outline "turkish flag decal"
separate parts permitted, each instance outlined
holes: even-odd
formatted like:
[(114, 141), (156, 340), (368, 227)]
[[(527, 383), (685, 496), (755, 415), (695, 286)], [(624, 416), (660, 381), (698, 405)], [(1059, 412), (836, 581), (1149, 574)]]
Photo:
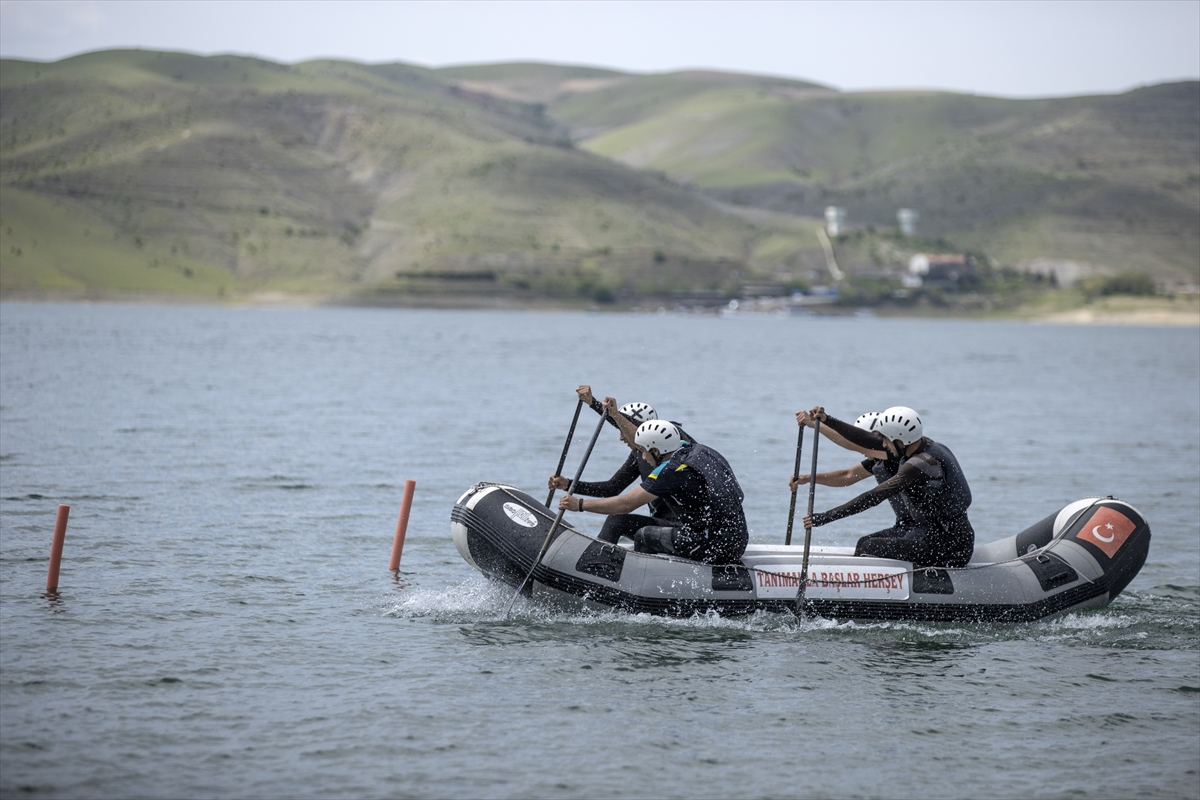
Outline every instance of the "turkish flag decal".
[(1103, 551), (1109, 558), (1113, 558), (1136, 526), (1128, 517), (1109, 507), (1101, 507), (1084, 525), (1082, 529), (1075, 535), (1076, 539), (1092, 545)]

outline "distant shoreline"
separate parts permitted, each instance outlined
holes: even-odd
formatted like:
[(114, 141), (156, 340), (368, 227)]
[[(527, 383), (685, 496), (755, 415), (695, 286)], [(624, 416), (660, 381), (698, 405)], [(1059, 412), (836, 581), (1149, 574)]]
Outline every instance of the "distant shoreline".
[[(0, 303), (19, 303), (142, 304), (172, 306), (191, 305), (195, 306), (313, 308), (382, 308), (436, 310), (477, 310), (537, 312), (652, 313), (646, 308), (660, 302), (648, 298), (638, 307), (565, 302), (550, 298), (535, 300), (465, 295), (435, 295), (371, 297), (289, 293), (269, 291), (220, 299), (176, 294), (98, 292), (87, 293), (19, 290), (0, 293)], [(930, 319), (967, 319), (1067, 325), (1109, 325), (1171, 327), (1200, 327), (1200, 298), (1192, 296), (1182, 299), (1123, 297), (1102, 298), (1090, 304), (1073, 308), (1025, 306), (1006, 311), (982, 313), (957, 313), (948, 310), (925, 308), (824, 308), (813, 316), (850, 316), (864, 311), (879, 318)], [(749, 317), (774, 313), (741, 310), (737, 315)], [(713, 310), (699, 313), (717, 314), (719, 309)], [(681, 313), (668, 309), (667, 313)]]
[(1086, 308), (1071, 312), (1064, 312), (1041, 317), (1029, 318), (1031, 322), (1046, 324), (1087, 325), (1169, 326), (1174, 327), (1200, 327), (1200, 313), (1182, 311), (1146, 311), (1122, 313), (1118, 312), (1099, 312)]

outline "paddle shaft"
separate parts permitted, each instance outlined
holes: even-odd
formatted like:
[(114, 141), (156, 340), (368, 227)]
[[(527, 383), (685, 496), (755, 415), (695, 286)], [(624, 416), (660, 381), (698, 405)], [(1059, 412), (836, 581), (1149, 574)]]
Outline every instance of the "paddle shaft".
[[(812, 459), (811, 464), (807, 517), (811, 518), (814, 508), (818, 450), (820, 438), (820, 420), (815, 418)], [(799, 586), (797, 601), (797, 612), (801, 614), (803, 607), (807, 581), (812, 529), (810, 525), (806, 525), (800, 585)]]
[[(797, 490), (793, 490), (791, 498), (787, 526), (785, 541), (785, 545), (790, 545), (791, 542), (796, 504)], [(797, 442), (793, 479), (798, 478), (801, 461), (802, 446), (804, 435), (805, 426), (800, 424)]]
[[(504, 612), (504, 617), (507, 617), (515, 601), (533, 574), (547, 550), (564, 516), (565, 509), (560, 509), (545, 538), (537, 556), (530, 569), (514, 594)], [(573, 492), (582, 475), (587, 462), (599, 436), (607, 418), (607, 410), (601, 412), (600, 420), (593, 434), (577, 471), (567, 491), (568, 495)]]
[[(581, 410), (583, 401), (581, 397), (577, 404), (557, 467), (553, 476), (558, 476), (563, 468)], [(549, 508), (555, 492), (555, 488), (551, 486), (545, 505)]]

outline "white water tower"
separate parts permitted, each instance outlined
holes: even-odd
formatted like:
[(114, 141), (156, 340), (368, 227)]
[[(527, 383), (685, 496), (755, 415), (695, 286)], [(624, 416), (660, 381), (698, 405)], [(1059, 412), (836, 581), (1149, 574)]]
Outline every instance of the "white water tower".
[(919, 220), (919, 213), (912, 209), (902, 208), (897, 211), (897, 219), (901, 235), (906, 236), (915, 236), (917, 223)]
[(845, 226), (846, 209), (842, 207), (828, 206), (825, 210), (825, 225), (828, 235), (835, 237), (839, 236)]

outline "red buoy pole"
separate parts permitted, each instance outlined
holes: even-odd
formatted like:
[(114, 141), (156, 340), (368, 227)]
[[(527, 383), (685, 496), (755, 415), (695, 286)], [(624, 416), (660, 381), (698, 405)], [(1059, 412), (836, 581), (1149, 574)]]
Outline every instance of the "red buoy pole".
[(393, 571), (398, 570), (400, 562), (413, 497), (415, 490), (415, 480), (406, 480), (401, 507), (395, 534), (389, 569)]
[(62, 553), (70, 508), (69, 505), (59, 504), (58, 509), (56, 523), (52, 543), (46, 587), (47, 593), (52, 594), (57, 592), (60, 566)]

